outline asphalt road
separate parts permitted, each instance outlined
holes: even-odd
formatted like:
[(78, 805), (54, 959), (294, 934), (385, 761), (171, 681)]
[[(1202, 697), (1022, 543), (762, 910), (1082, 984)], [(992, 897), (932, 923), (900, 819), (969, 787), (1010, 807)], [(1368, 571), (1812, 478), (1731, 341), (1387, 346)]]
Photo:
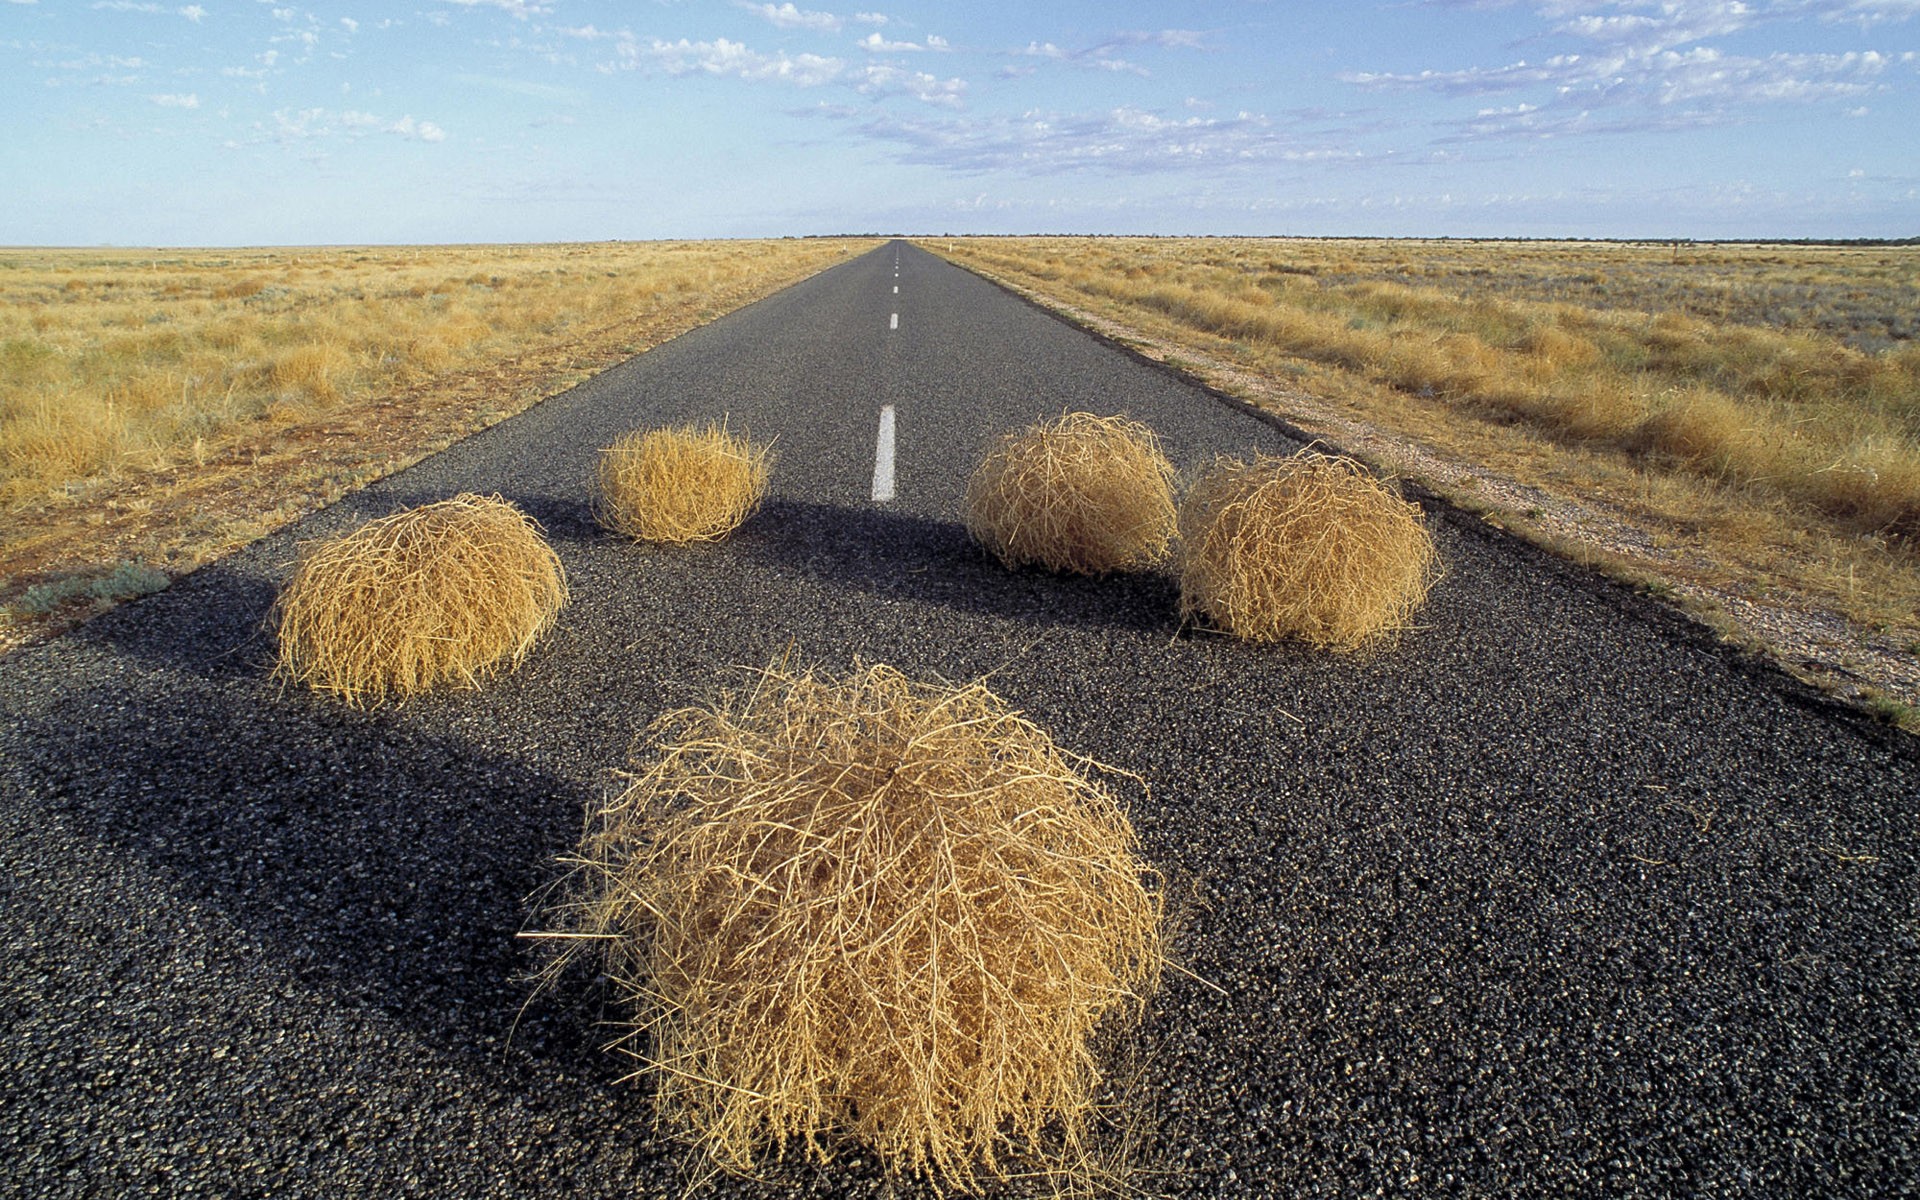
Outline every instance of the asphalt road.
[[(1181, 631), (1166, 577), (1087, 581), (1004, 571), (970, 544), (958, 520), (966, 473), (994, 433), (1072, 408), (1126, 412), (1158, 428), (1178, 466), (1289, 442), (1276, 430), (914, 248), (892, 244), (661, 347), (59, 641), (0, 659), (0, 1191), (12, 1195), (635, 1196), (687, 1183), (685, 1157), (651, 1130), (648, 1094), (603, 1047), (616, 1015), (591, 977), (528, 1001), (528, 903), (653, 718), (782, 653), (832, 669), (863, 659), (957, 680), (982, 675), (1068, 747), (1141, 774), (1153, 788), (1132, 810), (1146, 853), (1172, 880), (1184, 973), (1169, 976), (1118, 1075), (1141, 1190), (1164, 1195), (1889, 1196), (1920, 1187), (1920, 983), (1914, 845), (1920, 766), (1914, 743), (1832, 707), (1646, 602), (1454, 513), (1430, 509), (1448, 571), (1415, 630), (1393, 650), (1353, 660)], [(491, 688), (364, 714), (272, 682), (261, 620), (299, 540), (463, 490), (505, 493), (544, 521), (568, 569), (575, 600), (525, 668)], [(722, 416), (779, 448), (771, 502), (732, 542), (694, 550), (635, 547), (598, 534), (585, 509), (594, 451), (628, 427)], [(718, 1196), (888, 1195), (871, 1161), (714, 1183)], [(872, 501), (878, 413), (896, 410), (896, 499)]]

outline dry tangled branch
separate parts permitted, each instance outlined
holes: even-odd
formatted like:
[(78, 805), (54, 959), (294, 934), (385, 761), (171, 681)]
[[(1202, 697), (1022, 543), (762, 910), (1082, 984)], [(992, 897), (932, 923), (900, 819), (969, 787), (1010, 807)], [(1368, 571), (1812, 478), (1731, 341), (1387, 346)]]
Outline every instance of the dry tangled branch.
[(1183, 616), (1199, 615), (1235, 635), (1259, 643), (1295, 639), (1317, 647), (1346, 651), (1376, 643), (1405, 628), (1437, 576), (1437, 550), (1417, 508), (1350, 459), (1309, 452), (1294, 456), (1257, 456), (1251, 463), (1222, 457), (1189, 491), (1179, 514), (1182, 543), (1181, 603)]
[(442, 683), (473, 687), (504, 662), (517, 666), (554, 621), (568, 594), (561, 565), (533, 520), (503, 498), (463, 495), (370, 521), (346, 535), (305, 545), (268, 618), (278, 639), (278, 670), (283, 676), (360, 706), (412, 695)]
[(1099, 1073), (1088, 1038), (1106, 1013), (1137, 1010), (1160, 976), (1162, 900), (1115, 799), (1033, 725), (979, 684), (959, 688), (913, 682), (882, 665), (833, 680), (768, 668), (747, 692), (661, 719), (658, 752), (585, 838), (575, 909), (570, 953), (597, 947), (638, 1014), (630, 1047), (658, 1085), (659, 1113), (726, 1169), (749, 1170), (764, 1153), (799, 1146), (824, 1163), (846, 1135), (870, 1146), (888, 1168), (963, 1187), (1003, 1172), (1008, 1152), (1062, 1163), (1081, 1142)]
[(730, 434), (723, 425), (632, 431), (601, 452), (594, 493), (595, 518), (610, 531), (638, 540), (675, 543), (720, 540), (735, 530), (754, 512), (766, 491), (772, 459), (770, 448)]
[(1009, 567), (1036, 563), (1055, 571), (1095, 574), (1149, 567), (1166, 556), (1174, 534), (1176, 515), (1172, 489), (1175, 474), (1151, 428), (1132, 420), (1076, 412), (1003, 436), (979, 464), (968, 485), (966, 523), (971, 536)]

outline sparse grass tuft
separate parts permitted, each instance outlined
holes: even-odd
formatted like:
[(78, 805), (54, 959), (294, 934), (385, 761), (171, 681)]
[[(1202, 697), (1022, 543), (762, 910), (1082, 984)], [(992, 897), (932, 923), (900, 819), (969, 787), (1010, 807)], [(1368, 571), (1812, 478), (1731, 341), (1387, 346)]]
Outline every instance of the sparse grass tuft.
[(601, 452), (594, 495), (595, 518), (608, 530), (636, 540), (671, 543), (713, 541), (726, 537), (749, 518), (766, 492), (772, 461), (771, 448), (729, 433), (724, 426), (709, 426), (629, 432)]
[(985, 456), (968, 483), (966, 524), (972, 537), (1009, 567), (1035, 563), (1055, 571), (1095, 575), (1148, 567), (1166, 557), (1175, 531), (1176, 512), (1172, 489), (1175, 471), (1160, 449), (1157, 436), (1144, 423), (1076, 411), (1002, 437)]
[(1353, 460), (1309, 452), (1292, 457), (1258, 456), (1251, 462), (1222, 458), (1197, 481), (1182, 504), (1180, 526), (1183, 549), (1181, 600), (1183, 616), (1200, 616), (1233, 635), (1260, 643), (1294, 639), (1319, 648), (1348, 651), (1379, 643), (1406, 627), (1437, 575), (1437, 552), (1417, 506), (1405, 501)]
[(108, 605), (165, 590), (171, 583), (171, 577), (164, 572), (138, 562), (123, 562), (104, 573), (79, 573), (28, 588), (12, 607), (17, 613), (27, 616), (45, 616), (78, 599)]
[(1008, 1157), (1032, 1155), (1072, 1171), (1101, 1074), (1088, 1040), (1109, 1013), (1138, 1012), (1162, 971), (1162, 900), (1116, 799), (1044, 733), (979, 684), (956, 687), (915, 682), (882, 665), (834, 679), (768, 668), (744, 691), (660, 719), (657, 748), (625, 793), (600, 813), (577, 861), (579, 892), (555, 971), (580, 952), (600, 952), (636, 1016), (627, 1044), (658, 1088), (657, 1114), (726, 1170), (741, 1171), (794, 1147), (825, 1164), (847, 1136), (872, 1149), (887, 1168), (960, 1188), (1007, 1175)]
[(1863, 706), (1868, 713), (1879, 720), (1910, 732), (1920, 733), (1920, 707), (1905, 702), (1897, 698), (1874, 690), (1863, 698)]
[(474, 688), (504, 663), (517, 666), (551, 625), (567, 597), (562, 566), (533, 520), (503, 498), (466, 494), (371, 521), (347, 534), (305, 546), (268, 619), (278, 638), (280, 674), (358, 706), (411, 696), (442, 684)]

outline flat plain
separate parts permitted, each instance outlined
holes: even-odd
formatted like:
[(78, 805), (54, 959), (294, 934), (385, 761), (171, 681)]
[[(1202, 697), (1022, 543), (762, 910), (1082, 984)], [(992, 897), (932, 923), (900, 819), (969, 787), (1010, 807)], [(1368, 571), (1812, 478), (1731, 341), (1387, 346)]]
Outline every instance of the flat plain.
[[(971, 542), (961, 518), (969, 469), (1000, 434), (1071, 409), (1122, 411), (1155, 429), (1176, 469), (1300, 444), (1278, 424), (1088, 336), (929, 254), (898, 246), (839, 265), (583, 382), (65, 636), (0, 658), (0, 995), (8, 1019), (0, 1146), (13, 1191), (43, 1196), (125, 1194), (628, 1196), (680, 1190), (702, 1172), (653, 1120), (648, 1088), (607, 1045), (628, 1032), (605, 984), (582, 970), (533, 995), (535, 902), (658, 718), (778, 659), (838, 672), (884, 662), (915, 678), (981, 679), (1065, 746), (1137, 776), (1123, 799), (1146, 858), (1166, 876), (1176, 962), (1139, 1026), (1117, 1031), (1103, 1101), (1104, 1146), (1137, 1195), (1888, 1196), (1920, 1179), (1920, 984), (1912, 799), (1920, 790), (1914, 740), (1822, 697), (1649, 599), (1429, 497), (1421, 504), (1447, 571), (1396, 644), (1358, 657), (1243, 643), (1181, 625), (1174, 581), (1154, 571), (1093, 580), (1005, 568)], [(521, 669), (490, 686), (364, 711), (276, 682), (263, 620), (299, 543), (461, 491), (504, 494), (544, 524), (575, 598)], [(633, 427), (725, 420), (778, 452), (766, 506), (726, 543), (656, 548), (607, 535), (590, 511), (598, 449)], [(854, 1149), (825, 1169), (792, 1159), (710, 1183), (712, 1195), (874, 1197), (921, 1193)], [(880, 412), (895, 415), (897, 496), (872, 500)], [(1048, 1195), (1048, 1180), (1022, 1179), (997, 1195)]]

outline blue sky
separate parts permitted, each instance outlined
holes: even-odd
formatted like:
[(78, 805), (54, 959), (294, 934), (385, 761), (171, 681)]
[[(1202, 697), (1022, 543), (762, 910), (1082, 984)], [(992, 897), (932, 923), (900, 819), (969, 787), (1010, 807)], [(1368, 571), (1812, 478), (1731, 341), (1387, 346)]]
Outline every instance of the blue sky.
[(218, 245), (748, 236), (872, 231), (1658, 237), (1920, 235), (1920, 0), (1480, 0), (977, 3), (538, 0), (438, 0), (398, 5), (257, 0), (0, 0), (0, 244)]

